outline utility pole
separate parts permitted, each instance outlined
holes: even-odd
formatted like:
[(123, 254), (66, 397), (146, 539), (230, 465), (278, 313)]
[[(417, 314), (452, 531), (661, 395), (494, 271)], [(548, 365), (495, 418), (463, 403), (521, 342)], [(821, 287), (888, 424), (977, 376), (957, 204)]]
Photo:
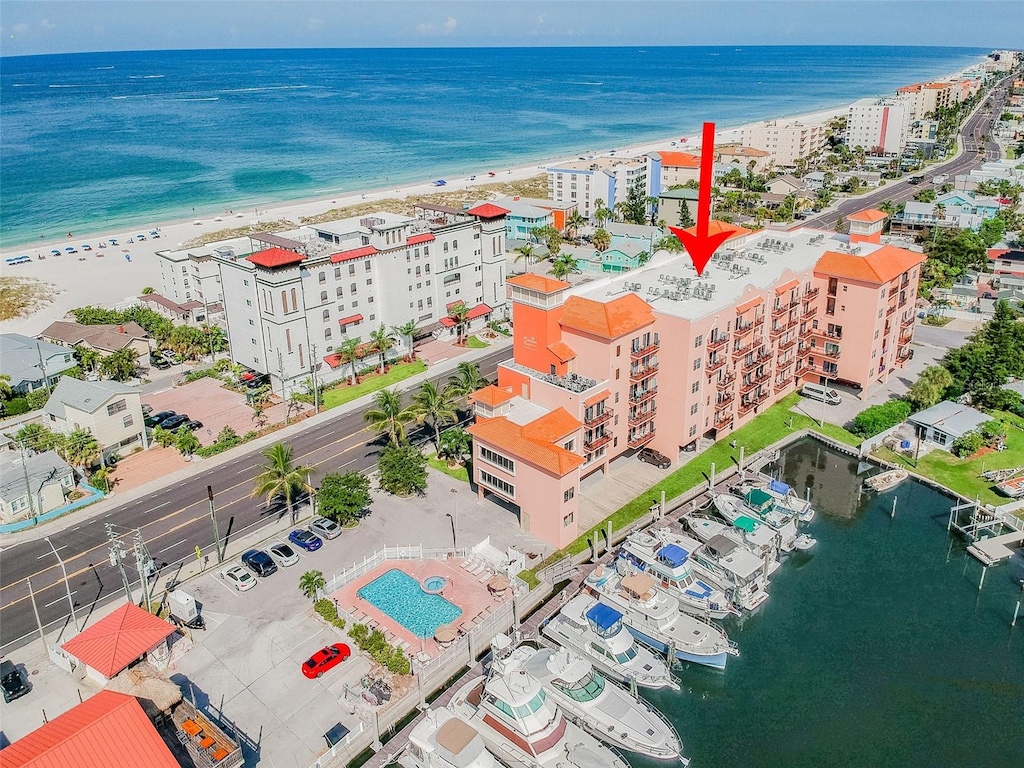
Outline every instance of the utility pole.
[(149, 577), (154, 564), (143, 539), (140, 528), (136, 528), (132, 546), (141, 584), (143, 601), (147, 612), (151, 612), (151, 598)]
[(36, 516), (34, 500), (34, 495), (32, 492), (31, 484), (27, 464), (27, 448), (23, 445), (19, 446), (22, 462), (22, 466), (26, 492), (29, 498), (29, 504), (30, 516), (34, 517)]
[(46, 389), (47, 393), (51, 392), (50, 386), (48, 380), (45, 364), (41, 352), (41, 348), (39, 343), (37, 340), (36, 345), (37, 354), (40, 370), (42, 372), (44, 389)]
[(30, 578), (26, 576), (26, 582), (28, 587), (30, 599), (41, 640), (45, 647), (46, 640), (39, 614)]
[(314, 402), (314, 414), (319, 414), (319, 389), (316, 377), (317, 367), (316, 358), (317, 350), (315, 344), (310, 344), (310, 371), (313, 390)]
[(215, 538), (215, 544), (217, 555), (217, 561), (219, 565), (223, 561), (223, 552), (221, 538), (219, 530), (219, 526), (216, 515), (212, 485), (207, 485), (207, 491), (211, 521), (212, 521)]
[(281, 351), (279, 350), (277, 355), (278, 361), (278, 371), (281, 382), (281, 396), (282, 402), (286, 404), (285, 419), (286, 425), (290, 423), (290, 412), (287, 406), (287, 400), (285, 390), (285, 382), (283, 370), (283, 357)]
[(127, 554), (120, 541), (111, 523), (105, 523), (104, 525), (110, 547), (109, 556), (109, 561), (112, 567), (117, 567), (120, 573), (124, 589), (129, 602), (134, 602), (129, 582), (123, 565), (123, 561)]

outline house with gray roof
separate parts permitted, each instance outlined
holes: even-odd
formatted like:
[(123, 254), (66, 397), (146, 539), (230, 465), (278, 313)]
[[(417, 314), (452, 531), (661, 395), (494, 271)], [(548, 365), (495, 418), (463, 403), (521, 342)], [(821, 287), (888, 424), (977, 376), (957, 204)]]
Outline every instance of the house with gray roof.
[(66, 496), (75, 486), (74, 470), (53, 451), (22, 456), (19, 452), (4, 451), (0, 460), (0, 519), (7, 521), (43, 514), (66, 504)]
[(70, 349), (16, 333), (0, 334), (0, 372), (9, 376), (11, 389), (18, 395), (22, 395), (45, 386), (54, 386), (66, 370), (76, 367), (77, 363)]
[(60, 380), (43, 409), (44, 424), (53, 430), (66, 434), (78, 428), (88, 429), (100, 444), (104, 458), (116, 453), (122, 453), (137, 446), (147, 447), (146, 430), (144, 425), (140, 392), (132, 386), (114, 381), (102, 381), (92, 382), (65, 377)]
[(931, 442), (948, 452), (956, 439), (969, 432), (977, 430), (984, 423), (991, 420), (990, 416), (969, 406), (946, 400), (910, 416), (906, 421), (917, 429), (918, 436), (923, 440)]

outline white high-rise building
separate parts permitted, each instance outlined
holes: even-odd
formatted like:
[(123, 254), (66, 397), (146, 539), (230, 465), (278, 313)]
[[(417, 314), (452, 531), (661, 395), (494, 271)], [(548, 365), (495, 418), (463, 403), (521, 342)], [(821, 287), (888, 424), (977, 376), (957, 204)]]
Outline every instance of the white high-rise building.
[(773, 120), (760, 122), (744, 128), (742, 142), (745, 146), (768, 152), (774, 165), (781, 167), (795, 167), (798, 160), (807, 158), (825, 147), (827, 136), (827, 125), (819, 123), (804, 123), (800, 121), (785, 121)]
[(645, 196), (651, 196), (647, 157), (630, 159), (611, 157), (598, 157), (591, 160), (574, 161), (547, 168), (548, 190), (550, 199), (562, 203), (575, 203), (582, 216), (591, 219), (597, 206), (596, 201), (603, 200), (603, 207), (612, 208), (617, 204), (626, 200), (631, 186), (638, 182), (643, 186)]
[(906, 144), (909, 133), (913, 111), (912, 105), (906, 101), (894, 98), (880, 99), (868, 99), (858, 100), (849, 106), (846, 143), (851, 148), (859, 146), (869, 153), (892, 154), (899, 154)]

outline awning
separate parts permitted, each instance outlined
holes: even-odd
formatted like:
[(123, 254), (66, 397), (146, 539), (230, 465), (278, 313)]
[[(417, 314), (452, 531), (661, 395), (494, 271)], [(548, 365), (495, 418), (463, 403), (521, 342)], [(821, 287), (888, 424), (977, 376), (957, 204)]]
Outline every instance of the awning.
[(363, 316), (359, 314), (354, 315), (339, 319), (339, 325), (346, 325), (363, 321)]
[(598, 602), (587, 611), (586, 618), (589, 622), (593, 623), (598, 630), (608, 630), (622, 619), (622, 614), (613, 608), (602, 603)]
[(759, 523), (752, 518), (745, 516), (739, 516), (733, 523), (734, 526), (746, 532), (751, 532), (757, 529)]
[(763, 298), (759, 296), (740, 305), (736, 309), (736, 314), (739, 315), (763, 303)]
[(675, 544), (667, 544), (659, 550), (657, 554), (659, 558), (664, 561), (672, 567), (678, 567), (685, 563), (688, 558), (689, 554), (685, 549)]
[(799, 280), (794, 279), (776, 288), (775, 291), (776, 294), (780, 294), (798, 287), (799, 285)]
[(758, 489), (752, 489), (746, 494), (745, 499), (754, 509), (760, 509), (773, 501), (771, 496), (765, 492)]
[(604, 389), (584, 400), (584, 407), (589, 407), (610, 397), (611, 395), (610, 390)]

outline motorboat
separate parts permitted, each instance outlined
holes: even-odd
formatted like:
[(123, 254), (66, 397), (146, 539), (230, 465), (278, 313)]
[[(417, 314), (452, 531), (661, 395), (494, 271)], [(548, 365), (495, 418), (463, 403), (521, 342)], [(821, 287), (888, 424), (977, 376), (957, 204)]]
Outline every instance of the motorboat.
[(865, 480), (865, 486), (877, 492), (884, 492), (890, 490), (909, 477), (909, 473), (906, 469), (900, 468), (891, 470), (874, 475)]
[(740, 529), (751, 528), (750, 522), (761, 522), (776, 531), (779, 536), (779, 547), (782, 552), (789, 552), (796, 548), (797, 529), (791, 513), (784, 514), (775, 509), (770, 496), (756, 489), (748, 493), (744, 499), (725, 494), (720, 494), (714, 497), (715, 508), (728, 521)]
[(622, 614), (622, 622), (640, 642), (672, 659), (697, 663), (719, 669), (724, 669), (729, 656), (738, 654), (735, 644), (730, 641), (721, 628), (707, 621), (681, 612), (677, 600), (658, 588), (654, 579), (650, 574), (640, 572), (632, 573), (624, 572), (628, 566), (620, 559), (614, 568), (600, 566), (590, 573), (584, 582), (585, 589)]
[(637, 686), (654, 689), (679, 687), (664, 660), (646, 647), (639, 644), (630, 632), (622, 625), (622, 613), (587, 594), (581, 594), (573, 597), (550, 619), (541, 628), (542, 636), (560, 646), (570, 649), (587, 658), (608, 677), (626, 683), (635, 682)]
[(695, 537), (706, 543), (719, 534), (731, 539), (760, 557), (767, 565), (767, 572), (770, 577), (781, 565), (779, 561), (779, 538), (776, 532), (768, 526), (758, 523), (751, 518), (745, 518), (751, 524), (744, 529), (703, 516), (690, 515), (685, 518), (686, 524)]
[(639, 531), (628, 536), (619, 548), (618, 557), (625, 560), (638, 569), (651, 574), (665, 591), (679, 601), (680, 608), (685, 612), (714, 619), (721, 619), (736, 613), (728, 597), (709, 571), (696, 565), (692, 554), (702, 546), (700, 542), (682, 535), (678, 541), (666, 541), (646, 531)]
[(396, 761), (404, 768), (500, 768), (501, 765), (487, 749), (478, 731), (469, 723), (444, 706), (426, 711), (425, 717), (411, 730), (408, 746)]
[(494, 659), (488, 676), (475, 676), (457, 690), (449, 705), (452, 712), (467, 722), (478, 732), (487, 748), (499, 761), (512, 768), (629, 768), (628, 764), (614, 752), (567, 718), (537, 680), (521, 667), (511, 668), (502, 660)]
[(642, 699), (632, 697), (627, 691), (604, 678), (590, 661), (565, 648), (556, 649), (535, 646), (528, 642), (514, 647), (507, 635), (499, 634), (491, 641), (495, 657), (504, 661), (506, 673), (521, 668), (539, 682), (550, 698), (555, 701), (565, 716), (601, 741), (611, 746), (656, 759), (677, 760), (681, 757), (682, 744), (674, 728), (661, 714)]
[(792, 487), (784, 482), (759, 473), (754, 480), (748, 480), (740, 485), (738, 495), (745, 496), (752, 490), (756, 489), (766, 493), (774, 499), (774, 503), (777, 508), (791, 512), (796, 515), (801, 522), (808, 522), (814, 518), (815, 512), (809, 501), (798, 496)]
[[(732, 604), (742, 610), (753, 610), (767, 600), (768, 570), (765, 560), (752, 552), (740, 543), (722, 534), (717, 534), (691, 551), (690, 558), (695, 561), (695, 567), (703, 569), (720, 584), (726, 588), (726, 593)], [(668, 545), (685, 546), (695, 540), (666, 528), (655, 530), (655, 535)]]

